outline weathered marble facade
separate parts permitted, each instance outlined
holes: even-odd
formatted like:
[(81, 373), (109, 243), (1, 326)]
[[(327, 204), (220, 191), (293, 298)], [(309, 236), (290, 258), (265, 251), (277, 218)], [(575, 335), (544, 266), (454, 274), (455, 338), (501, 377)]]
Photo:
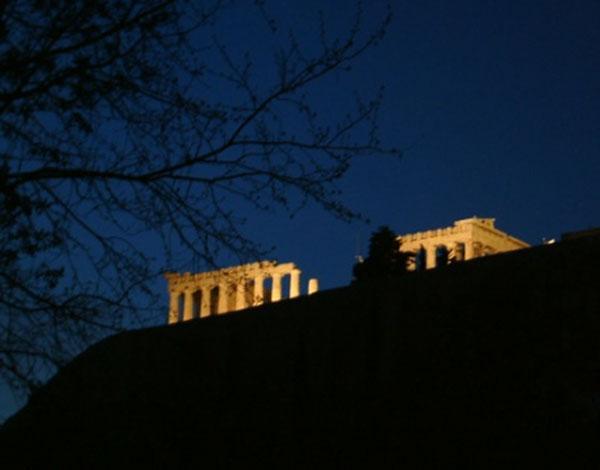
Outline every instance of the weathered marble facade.
[(401, 242), (400, 251), (417, 253), (416, 264), (409, 269), (424, 268), (428, 269), (447, 262), (462, 261), (483, 256), (526, 248), (528, 244), (500, 230), (495, 227), (495, 219), (473, 217), (453, 222), (453, 226), (409, 234), (402, 235), (398, 237)]
[[(193, 274), (165, 273), (170, 298), (169, 305), (168, 323), (172, 323), (221, 314), (267, 303), (280, 301), (284, 298), (293, 298), (301, 295), (300, 280), (301, 271), (292, 263), (279, 264), (275, 261), (262, 261), (214, 271)], [(318, 280), (310, 279), (308, 285), (308, 294), (318, 291)]]

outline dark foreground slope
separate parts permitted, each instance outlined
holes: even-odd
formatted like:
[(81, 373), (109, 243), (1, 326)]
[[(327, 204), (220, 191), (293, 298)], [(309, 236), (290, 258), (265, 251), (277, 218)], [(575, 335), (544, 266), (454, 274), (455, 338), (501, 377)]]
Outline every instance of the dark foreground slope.
[(319, 463), (329, 467), (450, 467), (477, 462), (483, 468), (524, 464), (536, 469), (544, 463), (561, 463), (570, 468), (590, 465), (600, 442), (598, 416), (600, 409), (600, 329), (599, 294), (600, 244), (598, 238), (587, 238), (474, 261), (429, 272), (413, 274), (386, 284), (345, 288), (221, 317), (116, 335), (91, 348), (63, 370), (2, 428), (0, 437), (2, 467), (76, 468), (138, 466), (181, 468), (247, 467), (251, 464), (300, 468)]

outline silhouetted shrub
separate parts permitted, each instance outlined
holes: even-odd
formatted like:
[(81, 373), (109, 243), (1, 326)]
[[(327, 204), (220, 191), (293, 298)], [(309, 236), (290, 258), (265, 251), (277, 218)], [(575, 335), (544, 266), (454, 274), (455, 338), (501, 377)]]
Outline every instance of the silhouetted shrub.
[(413, 253), (400, 251), (401, 242), (395, 233), (387, 226), (381, 226), (371, 237), (369, 247), (369, 256), (363, 261), (358, 261), (353, 268), (353, 282), (360, 282), (368, 279), (387, 278), (398, 276), (406, 273), (410, 261), (414, 255)]

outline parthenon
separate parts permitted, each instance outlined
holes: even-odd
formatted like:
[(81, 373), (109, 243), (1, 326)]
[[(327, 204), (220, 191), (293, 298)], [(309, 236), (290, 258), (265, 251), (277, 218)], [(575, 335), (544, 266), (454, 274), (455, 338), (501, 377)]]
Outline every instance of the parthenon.
[[(294, 263), (279, 264), (275, 261), (262, 261), (213, 271), (194, 274), (187, 272), (183, 274), (169, 272), (165, 274), (168, 284), (168, 289), (170, 297), (168, 319), (169, 324), (231, 312), (266, 303), (279, 301), (285, 298), (293, 298), (301, 295), (300, 282), (301, 272)], [(310, 279), (308, 285), (308, 294), (318, 291), (318, 279)], [(283, 285), (285, 281), (289, 282), (289, 289), (286, 293)]]
[(401, 235), (397, 238), (401, 241), (400, 251), (417, 253), (415, 265), (410, 269), (427, 269), (452, 261), (462, 261), (483, 256), (526, 248), (529, 244), (495, 228), (495, 218), (485, 218), (474, 217), (455, 221), (452, 227), (448, 227), (409, 234)]

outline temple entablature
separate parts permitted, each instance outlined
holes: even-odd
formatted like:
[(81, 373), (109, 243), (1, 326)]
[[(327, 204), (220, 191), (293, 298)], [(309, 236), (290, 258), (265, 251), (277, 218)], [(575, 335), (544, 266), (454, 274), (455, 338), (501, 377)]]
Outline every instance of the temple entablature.
[[(172, 323), (222, 314), (284, 299), (297, 297), (301, 294), (300, 281), (301, 272), (293, 262), (280, 264), (275, 261), (262, 261), (203, 273), (165, 273), (170, 297), (168, 323)], [(308, 294), (316, 292), (318, 288), (318, 280), (310, 279), (308, 285)]]

